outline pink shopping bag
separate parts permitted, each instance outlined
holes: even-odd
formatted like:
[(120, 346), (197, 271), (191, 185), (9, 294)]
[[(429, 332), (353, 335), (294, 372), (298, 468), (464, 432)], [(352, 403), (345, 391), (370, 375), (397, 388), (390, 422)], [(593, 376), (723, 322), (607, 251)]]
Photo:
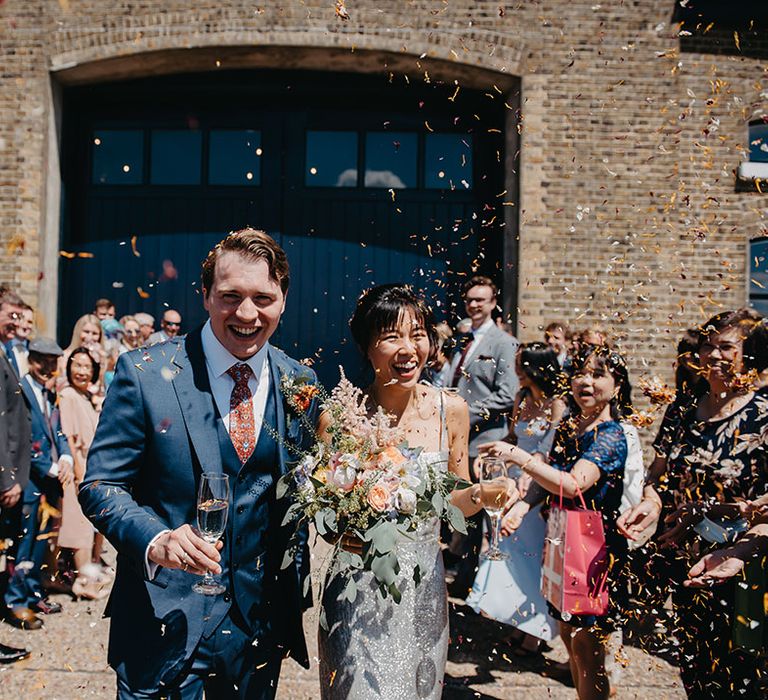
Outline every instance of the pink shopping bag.
[(582, 508), (563, 508), (561, 493), (560, 505), (551, 507), (547, 523), (547, 531), (543, 556), (542, 577), (542, 594), (562, 615), (603, 615), (607, 613), (609, 599), (606, 585), (609, 565), (607, 549), (602, 519), (600, 512), (587, 509), (582, 495), (579, 491)]

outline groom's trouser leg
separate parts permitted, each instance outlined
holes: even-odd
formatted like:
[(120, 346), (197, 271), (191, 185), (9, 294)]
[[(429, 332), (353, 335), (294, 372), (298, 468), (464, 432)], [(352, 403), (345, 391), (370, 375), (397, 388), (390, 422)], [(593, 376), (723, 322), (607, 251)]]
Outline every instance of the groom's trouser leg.
[(282, 659), (269, 644), (260, 639), (256, 645), (235, 607), (208, 638), (201, 639), (193, 655), (179, 676), (158, 694), (149, 695), (134, 692), (118, 679), (118, 700), (142, 700), (167, 698), (171, 700), (202, 700), (204, 689), (206, 698), (214, 700), (271, 700), (275, 697)]
[(205, 679), (206, 697), (224, 700), (271, 700), (275, 697), (282, 659), (273, 646), (263, 639), (254, 640), (242, 619), (237, 608), (233, 606), (229, 614), (206, 642), (210, 645), (216, 672)]
[(193, 673), (189, 673), (177, 687), (173, 689), (163, 690), (161, 693), (149, 694), (131, 690), (123, 681), (118, 678), (117, 685), (117, 700), (202, 700), (203, 696), (204, 682), (203, 676), (197, 675)]

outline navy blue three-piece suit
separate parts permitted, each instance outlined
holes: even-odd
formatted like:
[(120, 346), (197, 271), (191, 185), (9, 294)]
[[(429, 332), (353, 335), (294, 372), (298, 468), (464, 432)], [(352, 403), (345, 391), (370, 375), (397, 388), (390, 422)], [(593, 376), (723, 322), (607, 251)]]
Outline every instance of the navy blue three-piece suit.
[[(199, 329), (185, 337), (122, 355), (89, 453), (80, 499), (85, 514), (118, 550), (117, 576), (106, 613), (111, 617), (109, 663), (117, 672), (120, 698), (154, 697), (160, 694), (187, 699), (201, 696), (204, 681), (208, 698), (273, 698), (282, 657), (289, 655), (308, 668), (308, 657), (302, 628), (303, 582), (309, 571), (305, 537), (294, 565), (280, 569), (291, 532), (281, 525), (288, 504), (275, 498), (275, 484), (292, 459), (284, 443), (299, 444), (309, 439), (294, 416), (286, 416), (286, 403), (280, 391), (280, 376), (302, 373), (314, 382), (314, 374), (275, 348), (268, 347), (270, 386), (262, 429), (254, 452), (245, 464), (241, 464), (212, 397)], [(203, 596), (190, 590), (199, 577), (178, 569), (160, 568), (155, 578), (148, 581), (144, 557), (149, 543), (160, 532), (196, 522), (196, 497), (201, 472), (222, 472), (230, 477), (230, 505), (219, 579), (228, 589), (220, 596)]]
[(26, 375), (19, 383), (30, 412), (31, 430), (30, 478), (23, 491), (21, 510), (21, 536), (15, 551), (14, 572), (9, 581), (4, 596), (5, 605), (9, 608), (28, 608), (40, 602), (45, 596), (42, 586), (41, 571), (48, 542), (45, 537), (50, 531), (53, 519), (41, 519), (39, 511), (42, 495), (51, 505), (57, 505), (61, 495), (59, 480), (49, 473), (53, 462), (63, 455), (71, 455), (67, 438), (61, 433), (58, 411), (55, 404), (55, 394), (42, 388), (42, 394), (47, 406), (47, 417), (43, 411), (33, 390), (31, 375)]

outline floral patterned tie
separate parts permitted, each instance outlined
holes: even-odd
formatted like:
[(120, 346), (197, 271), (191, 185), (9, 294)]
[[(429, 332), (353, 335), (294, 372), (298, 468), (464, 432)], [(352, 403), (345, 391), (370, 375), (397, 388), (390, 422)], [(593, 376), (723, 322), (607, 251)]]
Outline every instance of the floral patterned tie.
[(230, 437), (241, 463), (245, 464), (253, 452), (255, 445), (255, 427), (252, 403), (252, 395), (248, 385), (249, 380), (253, 374), (251, 367), (243, 363), (233, 365), (227, 370), (227, 374), (234, 380), (235, 385), (232, 391), (230, 400), (229, 431)]

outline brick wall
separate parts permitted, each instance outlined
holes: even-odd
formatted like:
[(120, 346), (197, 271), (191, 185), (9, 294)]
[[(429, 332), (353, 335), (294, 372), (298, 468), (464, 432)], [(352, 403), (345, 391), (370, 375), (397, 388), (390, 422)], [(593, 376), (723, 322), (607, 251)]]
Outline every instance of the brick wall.
[[(319, 47), (343, 49), (346, 68), (354, 65), (366, 49), (391, 53), (391, 64), (416, 79), (423, 78), (426, 58), (445, 60), (440, 76), (472, 79), (467, 67), (521, 76), (523, 121), (520, 170), (519, 334), (524, 341), (540, 336), (539, 326), (556, 317), (578, 326), (596, 323), (614, 329), (631, 358), (635, 373), (669, 373), (674, 342), (681, 329), (722, 308), (745, 303), (748, 240), (766, 230), (766, 200), (757, 193), (735, 193), (733, 173), (746, 148), (746, 124), (755, 105), (768, 103), (766, 67), (756, 59), (680, 52), (671, 19), (672, 4), (653, 0), (529, 0), (506, 3), (473, 1), (346, 1), (349, 20), (338, 18), (332, 0), (215, 0), (8, 0), (0, 5), (0, 44), (3, 54), (0, 99), (0, 281), (12, 281), (31, 302), (37, 302), (40, 231), (56, 229), (46, 217), (46, 168), (50, 75), (62, 80), (83, 65), (117, 67), (118, 58), (152, 56), (167, 49), (220, 49), (220, 65), (228, 67), (229, 47)], [(477, 72), (474, 81), (491, 89), (495, 74)], [(174, 55), (179, 71), (188, 68), (187, 60)]]

